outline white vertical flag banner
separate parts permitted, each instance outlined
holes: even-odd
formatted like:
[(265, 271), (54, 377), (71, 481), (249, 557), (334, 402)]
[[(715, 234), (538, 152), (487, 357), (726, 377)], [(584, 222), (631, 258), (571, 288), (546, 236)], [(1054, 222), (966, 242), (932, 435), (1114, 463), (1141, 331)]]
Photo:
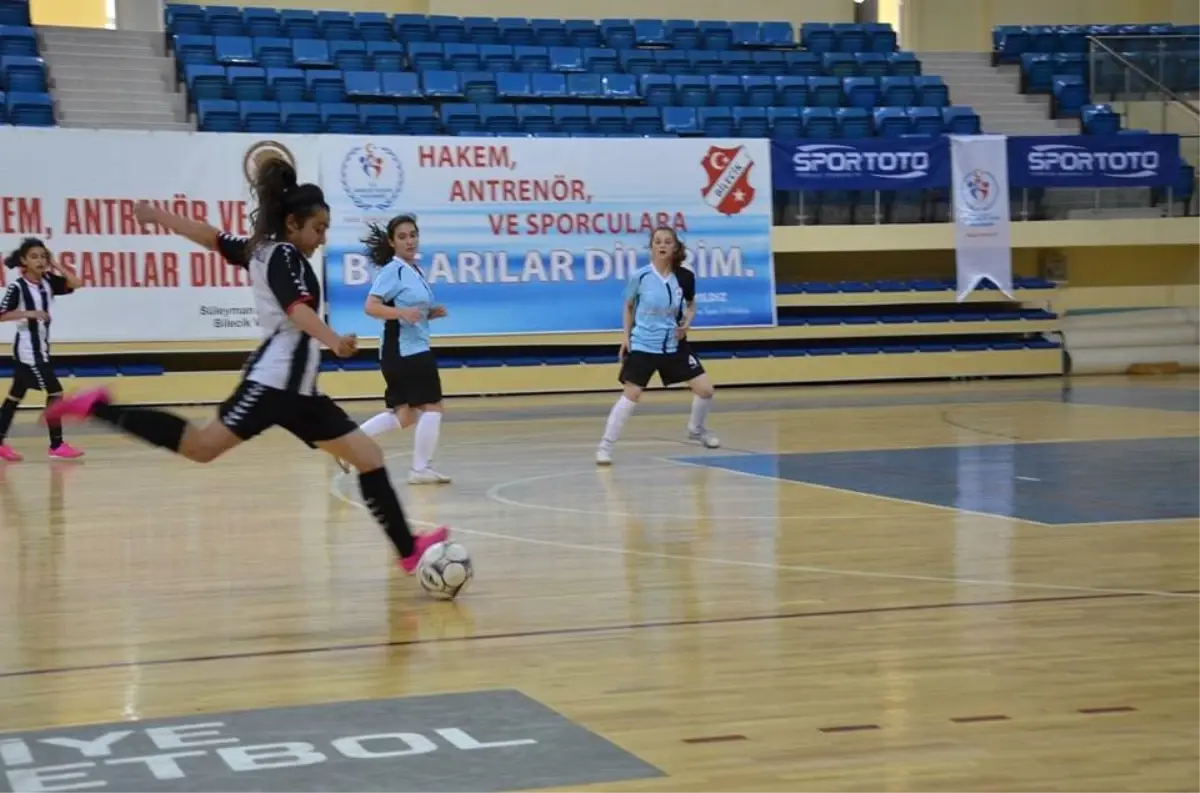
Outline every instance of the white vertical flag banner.
[(1009, 297), (1013, 297), (1012, 262), (1007, 154), (1007, 137), (1002, 135), (974, 135), (970, 136), (950, 136), (952, 167), (957, 279), (957, 300), (961, 302), (986, 280), (991, 282)]

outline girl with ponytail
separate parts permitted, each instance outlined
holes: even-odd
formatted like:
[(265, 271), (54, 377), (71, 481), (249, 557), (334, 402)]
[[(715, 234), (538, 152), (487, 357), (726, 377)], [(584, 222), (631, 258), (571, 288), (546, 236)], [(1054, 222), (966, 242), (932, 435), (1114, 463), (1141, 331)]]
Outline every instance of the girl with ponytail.
[(339, 335), (322, 320), (320, 282), (308, 258), (323, 244), (330, 220), (328, 204), (319, 185), (299, 182), (294, 166), (279, 157), (260, 165), (253, 184), (256, 206), (251, 215), (252, 233), (249, 238), (235, 237), (206, 224), (141, 203), (135, 211), (140, 222), (159, 224), (207, 249), (220, 253), (230, 264), (248, 269), (250, 292), (265, 339), (247, 361), (240, 384), (218, 410), (217, 418), (202, 426), (193, 426), (181, 417), (163, 410), (116, 405), (106, 388), (68, 396), (45, 411), (48, 422), (64, 417), (97, 419), (115, 429), (196, 462), (207, 463), (276, 425), (288, 431), (306, 444), (348, 461), (359, 471), (359, 483), (364, 503), (389, 537), (406, 572), (414, 573), (425, 550), (449, 536), (445, 526), (422, 536), (414, 536), (387, 473), (381, 448), (357, 427), (342, 408), (316, 388), (322, 344), (344, 359), (357, 353), (357, 339), (352, 335)]

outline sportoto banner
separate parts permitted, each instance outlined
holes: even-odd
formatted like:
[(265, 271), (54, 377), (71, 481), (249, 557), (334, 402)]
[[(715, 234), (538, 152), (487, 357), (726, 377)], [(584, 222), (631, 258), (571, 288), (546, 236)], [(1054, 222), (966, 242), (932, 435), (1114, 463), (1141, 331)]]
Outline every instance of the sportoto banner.
[(801, 140), (772, 142), (772, 167), (774, 188), (778, 190), (807, 191), (928, 189), (946, 187), (950, 182), (950, 162), (948, 146), (944, 136), (925, 138), (876, 138), (856, 140)]
[(1008, 154), (1011, 186), (1022, 188), (1053, 187), (1106, 188), (1119, 187), (1152, 187), (1169, 185), (1177, 180), (1181, 166), (1179, 136), (1170, 134), (1146, 134), (1148, 135), (1015, 137), (1008, 140)]
[(326, 291), (330, 322), (338, 331), (378, 337), (382, 325), (362, 312), (376, 269), (365, 257), (361, 243), (369, 221), (383, 223), (402, 211), (419, 216), (422, 267), (438, 302), (448, 308), (448, 317), (433, 323), (438, 336), (603, 331), (620, 330), (622, 289), (632, 270), (649, 262), (649, 238), (655, 225), (676, 229), (690, 251), (687, 263), (698, 275), (696, 327), (770, 326), (775, 322), (774, 282), (771, 246), (771, 193), (768, 143), (756, 140), (588, 139), (525, 139), (322, 136), (321, 145), (322, 179), (333, 213), (326, 251)]
[[(245, 271), (226, 265), (220, 257), (162, 229), (140, 225), (132, 212), (138, 200), (147, 200), (239, 235), (249, 232), (247, 213), (253, 208), (247, 178), (262, 155), (281, 154), (295, 162), (302, 180), (319, 179), (318, 140), (315, 136), (275, 136), (270, 141), (254, 135), (60, 129), (50, 130), (6, 127), (0, 133), (0, 223), (0, 251), (11, 252), (26, 235), (43, 238), (59, 263), (79, 274), (86, 288), (57, 302), (51, 329), (54, 342), (190, 341), (260, 338)], [(15, 324), (0, 322), (0, 341), (11, 340)], [(16, 272), (0, 268), (0, 285), (16, 276)], [(313, 264), (321, 272), (319, 257)]]

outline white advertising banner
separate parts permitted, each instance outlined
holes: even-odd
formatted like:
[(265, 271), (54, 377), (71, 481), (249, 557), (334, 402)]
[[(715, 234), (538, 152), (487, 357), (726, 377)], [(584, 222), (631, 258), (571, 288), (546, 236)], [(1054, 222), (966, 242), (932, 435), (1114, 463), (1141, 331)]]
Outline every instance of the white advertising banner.
[[(252, 203), (247, 176), (260, 158), (270, 152), (282, 154), (296, 164), (301, 181), (320, 181), (319, 140), (316, 136), (231, 134), (67, 129), (50, 130), (0, 127), (0, 249), (7, 255), (28, 235), (43, 239), (60, 265), (77, 273), (85, 288), (56, 302), (52, 326), (53, 342), (198, 341), (259, 338), (260, 334), (245, 273), (181, 237), (154, 226), (142, 226), (132, 217), (135, 204), (144, 199), (235, 234), (248, 234)], [(12, 339), (13, 323), (0, 323), (0, 344)], [(0, 268), (0, 289), (18, 273)], [(313, 262), (317, 274), (324, 272), (319, 255)]]
[(985, 281), (990, 281), (1008, 296), (1013, 297), (1012, 259), (1007, 151), (1007, 138), (1002, 135), (972, 135), (968, 136), (950, 136), (957, 275), (957, 300), (962, 301)]

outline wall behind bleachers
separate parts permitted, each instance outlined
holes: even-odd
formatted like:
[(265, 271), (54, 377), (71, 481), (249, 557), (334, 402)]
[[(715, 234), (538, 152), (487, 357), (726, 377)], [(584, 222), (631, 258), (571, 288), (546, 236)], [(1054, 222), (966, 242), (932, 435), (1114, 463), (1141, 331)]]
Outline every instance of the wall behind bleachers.
[(30, 14), (34, 25), (104, 28), (108, 22), (108, 12), (105, 0), (32, 0), (30, 7)]

